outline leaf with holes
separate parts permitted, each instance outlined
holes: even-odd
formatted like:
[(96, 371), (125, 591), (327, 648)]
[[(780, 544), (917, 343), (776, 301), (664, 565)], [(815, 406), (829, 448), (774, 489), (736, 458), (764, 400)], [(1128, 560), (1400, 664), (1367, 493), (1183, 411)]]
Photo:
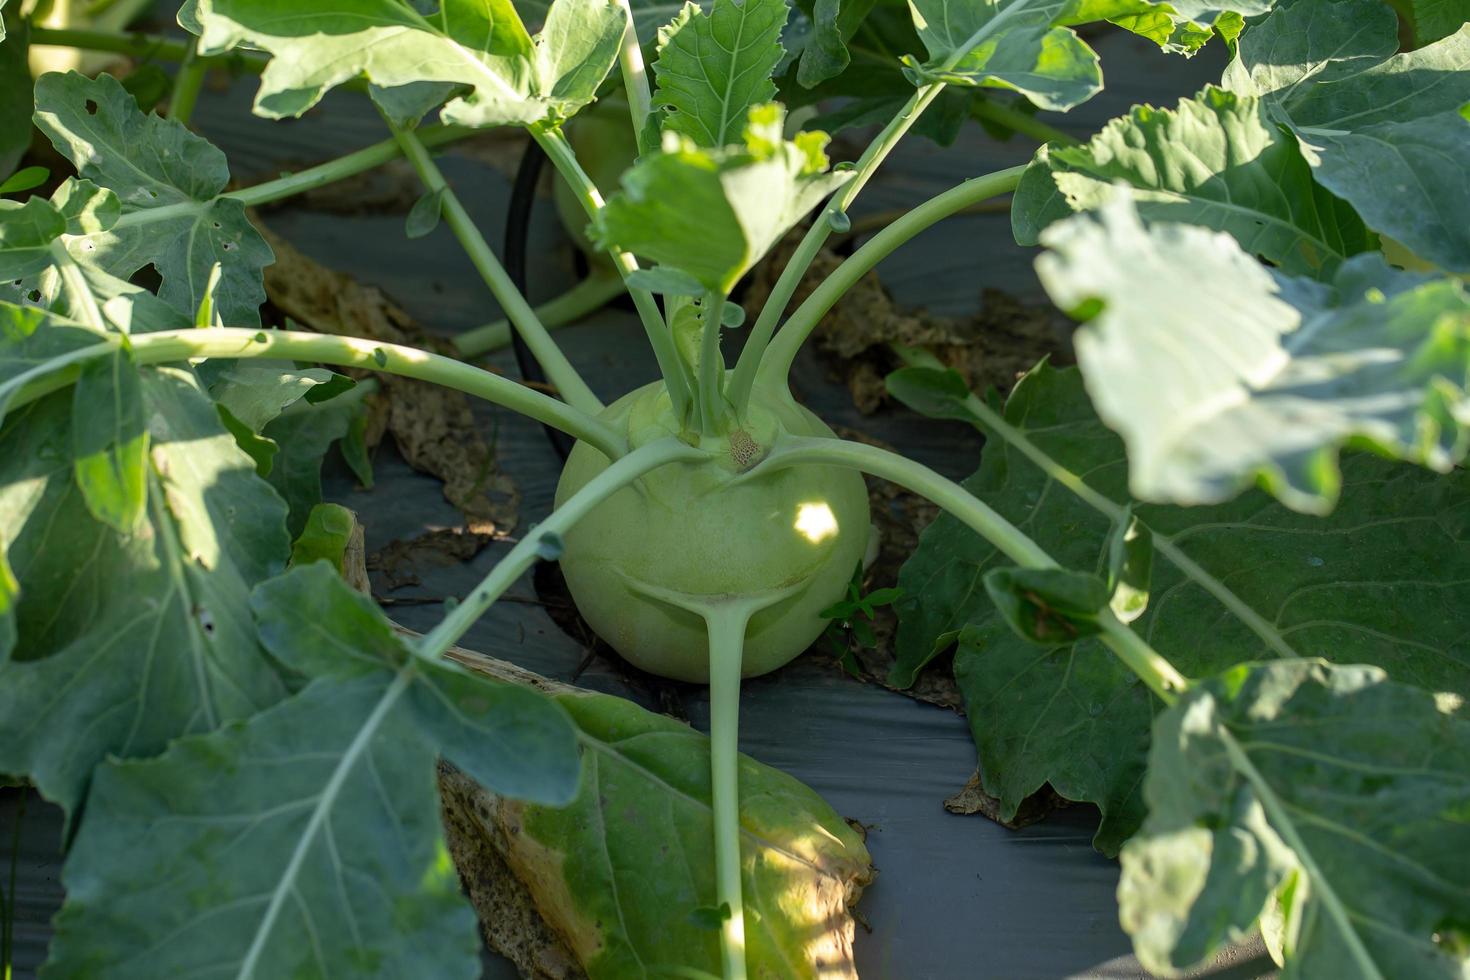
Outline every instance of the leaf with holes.
[[(1152, 538), (1149, 603), (1132, 627), (1187, 676), (1206, 676), (1255, 658), (1308, 656), (1379, 665), (1396, 681), (1460, 697), (1470, 696), (1470, 473), (1460, 470), (1444, 476), (1363, 453), (1343, 459), (1343, 497), (1330, 518), (1298, 514), (1258, 490), (1219, 506), (1186, 508), (1134, 503), (1132, 514)], [(954, 665), (979, 753), (986, 792), (1001, 799), (1001, 819), (1010, 819), (1025, 798), (1049, 782), (1063, 797), (1095, 803), (1104, 813), (1095, 844), (1113, 854), (1144, 817), (1140, 791), (1151, 724), (1163, 707), (1134, 675), (1093, 639), (1046, 651), (1017, 638), (984, 593), (983, 576), (1010, 561), (950, 516), (941, 516), (923, 532), (918, 549), (901, 570), (895, 684), (908, 687), (922, 667), (959, 638)], [(1105, 514), (1079, 498), (996, 433), (966, 487), (1026, 532), (1064, 567), (1092, 570), (1109, 550), (1116, 520), (1129, 502), (1126, 459), (1120, 440), (1096, 418), (1077, 371), (1041, 366), (1023, 378), (1006, 404), (1004, 416), (1050, 463), (1086, 477), (1083, 485), (1116, 513)]]
[(1428, 692), (1390, 681), (1372, 667), (1334, 667), (1311, 660), (1237, 666), (1188, 693), (1157, 720), (1144, 791), (1150, 812), (1141, 832), (1122, 849), (1121, 918), (1146, 969), (1166, 975), (1202, 962), (1230, 939), (1245, 939), (1269, 905), (1279, 903), (1287, 940), (1288, 976), (1462, 978), (1470, 942), (1470, 723), (1446, 710)]
[(1262, 486), (1294, 509), (1321, 514), (1331, 509), (1341, 486), (1337, 460), (1343, 445), (1361, 446), (1445, 472), (1470, 452), (1470, 300), (1462, 282), (1391, 269), (1380, 252), (1358, 256), (1343, 264), (1329, 284), (1275, 275), (1246, 255), (1232, 237), (1189, 226), (1160, 224), (1144, 229), (1128, 197), (1121, 195), (1098, 212), (1053, 225), (1041, 237), (1050, 250), (1037, 259), (1037, 273), (1057, 305), (1086, 319), (1073, 343), (1098, 414), (1128, 443), (1131, 492), (1142, 499), (1188, 504), (1221, 502), (1253, 484)]
[(362, 76), (382, 89), (418, 88), (416, 93), (392, 103), (395, 116), (420, 114), (427, 106), (417, 98), (426, 91), (446, 95), (450, 86), (469, 90), (443, 107), (443, 121), (473, 126), (522, 125), (565, 119), (590, 102), (613, 66), (626, 25), (626, 14), (616, 5), (597, 0), (555, 0), (549, 6), (542, 32), (532, 38), (509, 0), (445, 0), (434, 9), (398, 0), (318, 0), (305, 8), (291, 0), (199, 0), (190, 18), (200, 29), (200, 52), (213, 55), (243, 45), (269, 51), (272, 57), (261, 78), (255, 104), (256, 114), (276, 118), (302, 115), (333, 87)]
[(659, 31), (659, 55), (653, 66), (658, 82), (653, 103), (663, 110), (662, 129), (687, 136), (696, 146), (715, 149), (743, 142), (748, 113), (754, 107), (771, 101), (777, 92), (771, 75), (783, 53), (780, 37), (788, 15), (786, 0), (715, 0), (708, 14), (690, 2), (670, 24)]
[(1470, 25), (1419, 50), (1398, 54), (1398, 22), (1391, 8), (1375, 0), (1299, 0), (1280, 8), (1244, 34), (1225, 78), (1226, 86), (1242, 94), (1259, 96), (1296, 134), (1319, 183), (1351, 204), (1370, 227), (1399, 241), (1422, 258), (1454, 272), (1470, 272), (1470, 125), (1461, 110), (1470, 100)]
[(115, 193), (121, 213), (106, 230), (67, 239), (67, 251), (79, 264), (92, 265), (123, 280), (152, 264), (162, 278), (159, 297), (191, 318), (204, 298), (212, 270), (217, 263), (223, 270), (214, 300), (226, 325), (248, 327), (260, 324), (259, 305), (266, 299), (260, 270), (274, 259), (269, 247), (250, 224), (240, 201), (218, 196), (230, 180), (223, 152), (176, 121), (142, 113), (131, 95), (110, 75), (91, 79), (75, 72), (45, 75), (36, 84), (36, 125), (49, 137), (58, 151), (76, 166), (81, 177)]
[(1116, 181), (1128, 183), (1140, 216), (1147, 220), (1194, 224), (1231, 233), (1246, 250), (1295, 275), (1330, 275), (1346, 258), (1375, 247), (1377, 243), (1350, 206), (1317, 184), (1294, 138), (1284, 133), (1259, 100), (1211, 87), (1171, 111), (1142, 106), (1111, 122), (1085, 146), (1043, 147), (1022, 182), (1036, 182), (1014, 198), (1013, 226), (1018, 243), (1036, 244), (1044, 227), (1073, 212), (1096, 209), (1113, 196)]
[(71, 810), (79, 803), (95, 766), (107, 757), (153, 756), (179, 735), (212, 730), (227, 720), (249, 716), (281, 699), (285, 688), (255, 639), (247, 605), (249, 589), (281, 568), (289, 551), (284, 506), (220, 425), (215, 409), (188, 371), (147, 367), (141, 375), (141, 400), (149, 443), (143, 529), (125, 536), (94, 518), (73, 471), (73, 393), (63, 390), (15, 411), (0, 432), (0, 542), (21, 588), (12, 612), (16, 637), (9, 662), (0, 667), (0, 771), (27, 774), (48, 798)]
[(69, 900), (60, 914), (48, 974), (58, 977), (88, 977), (104, 961), (109, 977), (136, 978), (224, 972), (243, 977), (320, 975), (341, 969), (356, 975), (476, 978), (480, 973), (478, 931), (443, 841), (435, 782), (435, 760), (441, 755), (497, 792), (557, 806), (576, 792), (579, 764), (573, 728), (558, 706), (532, 690), (483, 679), (447, 662), (431, 663), (412, 653), (371, 599), (352, 591), (328, 564), (316, 562), (259, 586), (252, 602), (265, 645), (289, 669), (312, 679), (297, 695), (241, 724), (178, 741), (158, 759), (107, 764), (99, 772), (82, 828), (63, 873)]
[(66, 219), (52, 204), (43, 198), (31, 197), (24, 204), (0, 199), (0, 278), (11, 280), (23, 280), (50, 266), (52, 262), (51, 244), (67, 231)]

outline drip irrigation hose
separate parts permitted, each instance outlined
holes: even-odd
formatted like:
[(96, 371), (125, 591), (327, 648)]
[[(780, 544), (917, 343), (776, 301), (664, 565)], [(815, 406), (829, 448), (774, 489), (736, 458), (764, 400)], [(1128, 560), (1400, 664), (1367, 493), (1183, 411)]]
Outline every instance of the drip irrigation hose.
[[(527, 260), (530, 220), (535, 201), (536, 186), (546, 161), (545, 154), (534, 140), (528, 140), (518, 166), (508, 207), (504, 247), (504, 267), (515, 288), (523, 295), (527, 295)], [(538, 386), (546, 386), (546, 376), (519, 332), (512, 329), (511, 342), (521, 379), (525, 382)], [(544, 423), (543, 429), (552, 447), (562, 461), (567, 459), (575, 443), (573, 437)]]

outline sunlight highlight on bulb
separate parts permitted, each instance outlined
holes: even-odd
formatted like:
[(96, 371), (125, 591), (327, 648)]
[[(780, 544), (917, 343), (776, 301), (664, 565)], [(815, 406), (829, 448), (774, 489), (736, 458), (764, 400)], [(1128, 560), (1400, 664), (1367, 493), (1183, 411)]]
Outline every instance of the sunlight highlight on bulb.
[(837, 534), (838, 528), (837, 520), (828, 504), (824, 502), (808, 502), (799, 505), (796, 519), (793, 528), (814, 544), (819, 543)]

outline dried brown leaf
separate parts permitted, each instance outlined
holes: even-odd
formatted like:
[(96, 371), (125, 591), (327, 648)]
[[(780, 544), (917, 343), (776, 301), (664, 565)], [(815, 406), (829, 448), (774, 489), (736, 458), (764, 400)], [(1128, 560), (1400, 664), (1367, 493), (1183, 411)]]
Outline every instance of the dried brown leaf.
[(1070, 805), (1068, 801), (1058, 795), (1049, 785), (1045, 785), (1035, 793), (1025, 799), (1011, 820), (1000, 820), (1000, 800), (986, 793), (983, 787), (981, 774), (977, 768), (964, 788), (944, 801), (944, 808), (950, 812), (961, 815), (979, 814), (1014, 831), (1038, 822), (1055, 810)]
[[(899, 307), (874, 271), (863, 276), (826, 314), (813, 333), (816, 350), (829, 358), (861, 413), (870, 414), (889, 400), (883, 377), (901, 365), (888, 344), (925, 348), (960, 373), (973, 390), (984, 391), (991, 385), (1007, 393), (1018, 377), (1047, 355), (1056, 363), (1070, 363), (1067, 319), (1049, 305), (1027, 305), (999, 290), (983, 289), (978, 313), (965, 317), (950, 317)], [(793, 231), (754, 272), (743, 300), (747, 308), (760, 309), (801, 237)], [(807, 298), (844, 260), (829, 247), (820, 251), (793, 296), (792, 309)]]
[[(366, 436), (371, 446), (387, 433), (411, 467), (442, 480), (444, 497), (462, 513), (465, 521), (455, 556), (467, 559), (491, 540), (512, 530), (518, 519), (519, 492), (510, 477), (497, 468), (493, 449), (486, 441), (464, 394), (431, 384), (389, 375), (381, 377), (383, 394), (371, 410)], [(284, 316), (313, 331), (411, 345), (452, 355), (451, 344), (426, 333), (409, 314), (378, 290), (312, 260), (283, 239), (261, 227), (276, 256), (276, 263), (265, 270), (265, 283), (270, 303)], [(442, 542), (435, 537), (417, 550), (442, 554)], [(462, 555), (466, 542), (474, 544), (473, 551)]]

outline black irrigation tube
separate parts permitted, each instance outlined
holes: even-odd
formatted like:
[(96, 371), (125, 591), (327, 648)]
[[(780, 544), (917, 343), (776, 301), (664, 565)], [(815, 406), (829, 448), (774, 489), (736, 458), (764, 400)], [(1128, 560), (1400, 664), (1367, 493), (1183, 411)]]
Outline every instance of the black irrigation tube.
[[(504, 246), (504, 265), (513, 285), (523, 296), (527, 295), (527, 261), (530, 220), (535, 201), (536, 187), (547, 158), (535, 140), (528, 140), (518, 166), (508, 207)], [(538, 386), (546, 385), (546, 377), (519, 332), (513, 328), (510, 332), (513, 351), (522, 380)], [(554, 450), (563, 462), (567, 459), (575, 443), (575, 439), (561, 431), (543, 424), (543, 429)]]

